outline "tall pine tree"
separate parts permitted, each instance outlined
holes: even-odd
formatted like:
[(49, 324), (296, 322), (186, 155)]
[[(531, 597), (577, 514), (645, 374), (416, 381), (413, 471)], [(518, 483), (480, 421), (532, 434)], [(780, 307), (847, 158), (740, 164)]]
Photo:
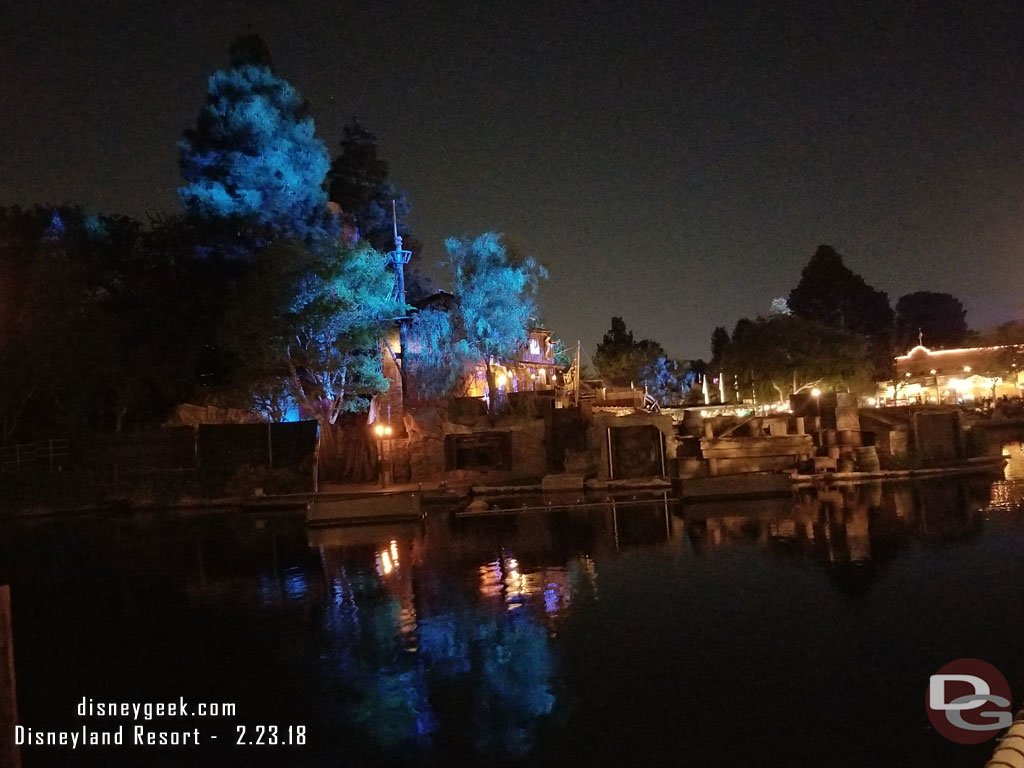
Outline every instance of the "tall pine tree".
[[(411, 234), (406, 221), (410, 208), (407, 195), (388, 180), (389, 164), (378, 156), (377, 137), (354, 118), (343, 127), (344, 136), (340, 144), (341, 151), (332, 162), (327, 178), (329, 199), (341, 208), (343, 220), (376, 250), (386, 254), (394, 248), (394, 223), (412, 257), (405, 270), (406, 295), (413, 300), (433, 292), (434, 286), (429, 277), (422, 272), (421, 245)], [(395, 218), (392, 217), (392, 200), (395, 206)]]
[(257, 34), (241, 36), (231, 47), (231, 66), (210, 76), (206, 104), (200, 109), (195, 128), (186, 131), (178, 149), (183, 185), (178, 192), (190, 220), (203, 231), (203, 240), (211, 238), (230, 252), (246, 251), (273, 240), (301, 240), (309, 243), (333, 231), (323, 184), (329, 165), (329, 155), (323, 142), (317, 139), (308, 106), (294, 87), (275, 74), (266, 44)]
[(399, 233), (404, 238), (409, 235), (405, 221), (409, 209), (405, 193), (397, 190), (388, 180), (388, 163), (377, 156), (377, 138), (354, 118), (343, 127), (344, 137), (341, 142), (341, 152), (332, 162), (328, 175), (328, 198), (340, 206), (346, 222), (357, 229), (361, 238), (367, 240), (377, 251), (386, 252), (394, 248), (391, 200), (395, 201)]

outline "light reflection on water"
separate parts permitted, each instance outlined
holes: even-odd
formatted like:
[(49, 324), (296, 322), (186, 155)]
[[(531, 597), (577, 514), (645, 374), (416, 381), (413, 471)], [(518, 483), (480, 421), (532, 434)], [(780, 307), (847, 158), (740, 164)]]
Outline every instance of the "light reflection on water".
[[(287, 765), (475, 764), (515, 759), (525, 764), (680, 764), (741, 757), (743, 751), (730, 737), (735, 712), (755, 710), (762, 714), (743, 728), (763, 749), (764, 764), (864, 764), (880, 745), (907, 765), (981, 764), (984, 751), (949, 753), (922, 730), (918, 683), (943, 662), (969, 652), (996, 662), (1017, 688), (1024, 683), (1024, 663), (1014, 638), (1024, 637), (1024, 619), (1002, 609), (1024, 583), (1024, 526), (1018, 514), (1021, 482), (979, 479), (800, 490), (785, 498), (681, 505), (667, 497), (539, 512), (467, 517), (434, 512), (422, 523), (307, 530), (297, 521), (265, 526), (200, 517), (143, 529), (108, 519), (88, 528), (25, 527), (0, 540), (0, 565), (12, 578), (25, 646), (35, 649), (58, 646), (68, 620), (80, 628), (81, 655), (29, 654), (23, 677), (34, 682), (22, 698), (26, 715), (44, 724), (70, 707), (62, 697), (108, 686), (130, 701), (156, 687), (176, 696), (196, 688), (219, 700), (238, 699), (250, 717), (300, 712), (320, 741), (305, 752), (289, 754)], [(825, 761), (836, 718), (843, 722), (844, 756)], [(271, 756), (253, 755), (251, 765), (280, 765)], [(110, 764), (88, 755), (72, 765)]]

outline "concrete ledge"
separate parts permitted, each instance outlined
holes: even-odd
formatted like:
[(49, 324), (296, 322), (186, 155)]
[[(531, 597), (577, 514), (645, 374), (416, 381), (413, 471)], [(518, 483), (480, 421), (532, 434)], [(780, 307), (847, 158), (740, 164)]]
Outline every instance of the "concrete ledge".
[(545, 492), (560, 491), (582, 491), (584, 488), (584, 476), (580, 474), (551, 474), (543, 477), (542, 482), (542, 489)]

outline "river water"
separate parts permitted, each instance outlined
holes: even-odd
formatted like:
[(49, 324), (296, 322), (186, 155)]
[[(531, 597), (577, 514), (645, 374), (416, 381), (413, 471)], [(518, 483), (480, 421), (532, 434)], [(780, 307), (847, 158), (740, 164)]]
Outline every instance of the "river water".
[[(238, 766), (523, 765), (982, 766), (994, 743), (966, 747), (946, 741), (930, 727), (924, 705), (928, 676), (959, 656), (984, 658), (1005, 673), (1020, 707), (1024, 682), (1024, 459), (1019, 446), (1003, 480), (986, 476), (799, 492), (792, 498), (681, 506), (669, 497), (628, 497), (576, 508), (467, 517), (433, 511), (423, 524), (310, 530), (294, 515), (166, 512), (7, 523), (0, 525), (0, 581), (11, 583), (20, 721), (36, 732), (124, 727), (129, 743), (138, 724), (148, 731), (200, 731), (200, 746), (23, 747), (24, 766)], [(175, 703), (183, 697), (192, 709), (200, 702), (236, 705), (233, 716), (141, 719), (79, 715), (81, 703)]]

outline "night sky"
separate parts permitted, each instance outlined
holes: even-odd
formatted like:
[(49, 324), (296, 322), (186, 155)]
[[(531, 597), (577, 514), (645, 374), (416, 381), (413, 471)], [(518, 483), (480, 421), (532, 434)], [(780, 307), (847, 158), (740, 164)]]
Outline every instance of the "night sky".
[(77, 203), (102, 213), (177, 213), (177, 141), (204, 101), (207, 76), (227, 64), (227, 46), (250, 25), (269, 42), (278, 72), (310, 100), (319, 135), (336, 155), (343, 123), (354, 114), (378, 137), (394, 183), (408, 191), (413, 208), (410, 223), (431, 262), (441, 259), (445, 235), (504, 231), (550, 268), (543, 299), (546, 323), (569, 344), (581, 337), (589, 354), (615, 313), (638, 334), (659, 340), (672, 354), (707, 358), (712, 328), (768, 311), (771, 298), (787, 294), (818, 244), (832, 244), (868, 282), (895, 298), (915, 290), (949, 291), (964, 300), (972, 328), (1024, 317), (1020, 278), (1024, 228), (1024, 6), (1019, 2), (627, 2), (429, 2), (98, 0), (0, 0), (0, 204)]

